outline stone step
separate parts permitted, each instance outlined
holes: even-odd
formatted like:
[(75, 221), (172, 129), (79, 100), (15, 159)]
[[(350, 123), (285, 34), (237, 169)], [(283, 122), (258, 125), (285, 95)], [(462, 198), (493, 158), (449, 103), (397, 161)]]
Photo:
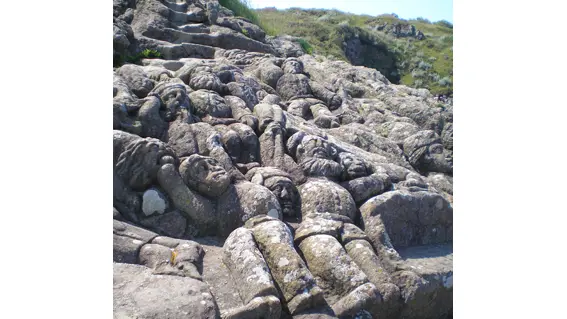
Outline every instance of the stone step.
[(175, 11), (170, 9), (169, 11), (169, 15), (168, 20), (177, 26), (184, 25), (188, 23), (194, 22), (195, 23), (201, 23), (206, 21), (206, 16), (202, 14), (197, 14), (193, 12), (189, 12), (187, 13)]
[(162, 3), (170, 9), (181, 13), (186, 13), (188, 8), (188, 4), (185, 2), (181, 3), (166, 1), (162, 1)]
[(210, 34), (210, 28), (205, 25), (205, 24), (200, 23), (197, 23), (193, 24), (187, 24), (179, 26), (178, 29), (179, 30), (186, 33), (201, 33)]
[(200, 33), (189, 33), (174, 29), (166, 28), (164, 31), (163, 38), (168, 40), (174, 44), (191, 43), (220, 48), (229, 50), (232, 49), (240, 49), (252, 52), (272, 53), (272, 48), (268, 45), (246, 37), (245, 36), (235, 32), (227, 33), (214, 33), (210, 34)]
[(158, 50), (162, 55), (163, 59), (168, 60), (178, 60), (182, 58), (192, 58), (213, 59), (216, 49), (210, 46), (202, 45), (191, 43), (180, 43), (182, 44), (164, 45), (159, 47)]

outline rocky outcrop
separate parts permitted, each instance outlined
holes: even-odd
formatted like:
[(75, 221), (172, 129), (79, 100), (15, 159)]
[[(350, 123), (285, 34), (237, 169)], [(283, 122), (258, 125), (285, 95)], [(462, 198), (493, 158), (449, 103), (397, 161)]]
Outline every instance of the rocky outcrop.
[(113, 206), (114, 317), (156, 318), (165, 315), (169, 318), (443, 318), (452, 317), (453, 159), (453, 124), (452, 107), (441, 108), (429, 92), (391, 84), (380, 71), (304, 54), (294, 37), (269, 37), (257, 26), (235, 15), (216, 1), (118, 0), (114, 2), (114, 53), (129, 54), (143, 47), (161, 51), (162, 59), (143, 59), (140, 65), (126, 64), (114, 69), (113, 94)]
[(395, 23), (389, 24), (386, 22), (373, 26), (373, 29), (394, 35), (396, 37), (413, 37), (419, 40), (425, 39), (425, 35), (421, 31), (416, 29), (415, 25), (404, 23)]

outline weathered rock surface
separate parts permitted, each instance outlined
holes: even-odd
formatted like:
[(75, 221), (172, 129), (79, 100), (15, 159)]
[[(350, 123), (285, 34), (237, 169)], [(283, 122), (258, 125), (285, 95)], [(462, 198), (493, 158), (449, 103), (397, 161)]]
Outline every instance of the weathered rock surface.
[(165, 275), (153, 275), (150, 269), (140, 265), (135, 265), (115, 263), (113, 267), (113, 280), (114, 318), (159, 318), (165, 315), (169, 318), (209, 318), (214, 319), (219, 318), (218, 310), (216, 306), (215, 301), (206, 284), (193, 278)]
[[(113, 70), (113, 202), (114, 318), (387, 318), (452, 318), (453, 158), (453, 108), (441, 104), (426, 90), (391, 84), (379, 71), (304, 53), (298, 38), (290, 36), (270, 37), (259, 27), (221, 6), (217, 0), (191, 1), (119, 0), (113, 1), (113, 38), (115, 62), (148, 48), (160, 52), (160, 59), (144, 59), (138, 64), (127, 63)], [(391, 26), (395, 35), (421, 38), (420, 32), (407, 26)], [(360, 44), (352, 41), (345, 45), (356, 51)]]

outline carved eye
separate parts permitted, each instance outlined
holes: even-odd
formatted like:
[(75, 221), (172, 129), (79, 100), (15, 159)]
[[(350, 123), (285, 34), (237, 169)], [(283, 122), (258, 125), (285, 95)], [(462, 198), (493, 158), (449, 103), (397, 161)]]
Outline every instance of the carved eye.
[(432, 154), (442, 154), (443, 152), (443, 146), (439, 144), (435, 144), (437, 145), (433, 145), (429, 148), (429, 152)]

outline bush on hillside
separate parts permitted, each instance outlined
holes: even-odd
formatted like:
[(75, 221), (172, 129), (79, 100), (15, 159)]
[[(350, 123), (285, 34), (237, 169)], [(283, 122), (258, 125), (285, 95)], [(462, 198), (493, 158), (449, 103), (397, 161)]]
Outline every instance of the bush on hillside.
[(453, 29), (453, 24), (450, 22), (446, 20), (441, 20), (436, 22), (435, 23), (435, 24), (446, 27), (452, 29)]
[(311, 45), (305, 40), (301, 38), (298, 41), (302, 48), (304, 52), (308, 54), (312, 54), (313, 53), (313, 49)]

